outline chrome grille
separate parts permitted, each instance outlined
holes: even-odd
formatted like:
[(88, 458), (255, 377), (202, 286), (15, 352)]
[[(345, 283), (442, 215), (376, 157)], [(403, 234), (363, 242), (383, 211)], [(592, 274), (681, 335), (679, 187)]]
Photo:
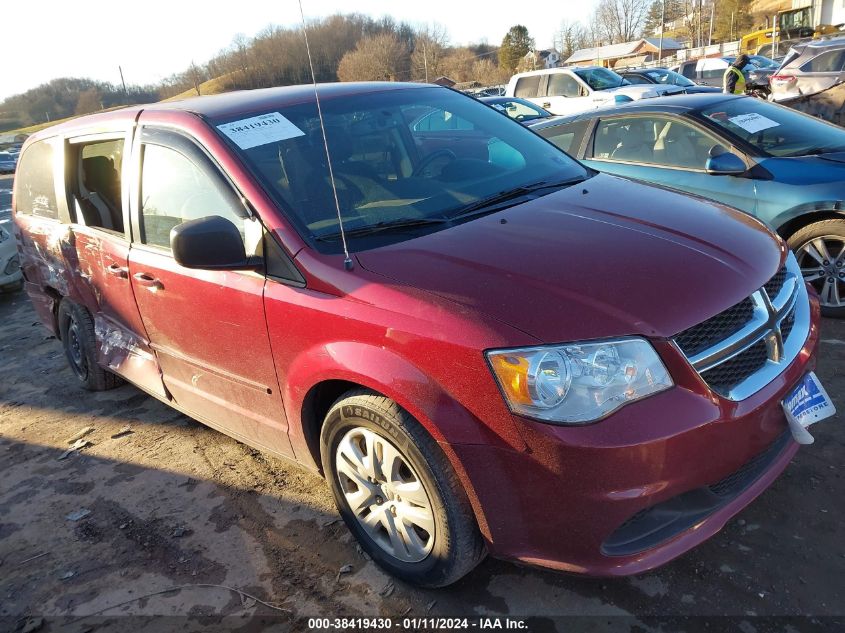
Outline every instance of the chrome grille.
[(754, 304), (750, 297), (698, 325), (686, 330), (675, 337), (675, 342), (687, 356), (693, 356), (737, 332), (753, 318), (754, 310)]
[(741, 400), (751, 395), (773, 380), (798, 354), (809, 333), (809, 301), (801, 273), (794, 256), (790, 252), (786, 264), (761, 288), (745, 300), (698, 325), (684, 331), (674, 338), (674, 342), (713, 391), (729, 400)]

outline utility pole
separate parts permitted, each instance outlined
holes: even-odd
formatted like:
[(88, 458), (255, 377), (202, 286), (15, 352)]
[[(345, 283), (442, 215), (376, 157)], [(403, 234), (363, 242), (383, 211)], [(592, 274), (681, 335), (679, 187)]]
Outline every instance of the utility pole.
[(121, 79), (123, 89), (126, 101), (128, 104), (128, 93), (125, 82), (121, 66), (119, 66), (119, 71)]
[(663, 48), (663, 42), (665, 26), (665, 0), (661, 0), (661, 22), (660, 33), (659, 48), (658, 65), (661, 64)]
[(427, 63), (427, 46), (424, 38), (423, 40), (423, 47), (424, 63), (425, 79), (425, 83), (429, 82), (428, 68)]
[(712, 43), (713, 35), (714, 11), (715, 13), (715, 0), (712, 0), (711, 7), (711, 11), (708, 40), (707, 44), (708, 46)]

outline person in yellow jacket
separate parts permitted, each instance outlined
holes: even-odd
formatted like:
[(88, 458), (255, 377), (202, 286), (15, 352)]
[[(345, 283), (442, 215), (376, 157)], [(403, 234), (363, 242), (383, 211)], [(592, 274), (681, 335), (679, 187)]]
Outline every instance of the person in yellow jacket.
[(746, 86), (746, 81), (743, 73), (743, 69), (750, 61), (749, 57), (744, 54), (740, 54), (732, 64), (728, 68), (725, 72), (723, 78), (723, 92), (727, 94), (736, 94), (740, 95), (745, 94)]

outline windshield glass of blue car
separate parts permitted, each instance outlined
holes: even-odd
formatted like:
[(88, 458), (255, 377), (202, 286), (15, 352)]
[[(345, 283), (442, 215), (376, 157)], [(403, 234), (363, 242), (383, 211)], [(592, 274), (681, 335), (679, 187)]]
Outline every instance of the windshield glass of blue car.
[(748, 143), (767, 155), (781, 157), (792, 157), (830, 153), (845, 151), (845, 130), (839, 127), (785, 107), (748, 97), (722, 101), (700, 112), (705, 118)]
[(675, 85), (683, 87), (688, 87), (696, 85), (692, 81), (680, 74), (664, 69), (653, 69), (643, 72), (652, 80), (657, 83), (669, 85)]
[[(594, 173), (515, 121), (472, 98), (443, 88), (408, 88), (322, 99), (321, 103), (336, 192), (344, 229), (358, 250), (408, 239), (465, 221), (533, 196), (545, 195), (590, 177)], [(312, 101), (212, 121), (296, 227), (301, 236), (322, 253), (336, 253), (340, 247), (338, 214), (316, 104)], [(270, 114), (272, 122), (257, 145), (237, 131)]]

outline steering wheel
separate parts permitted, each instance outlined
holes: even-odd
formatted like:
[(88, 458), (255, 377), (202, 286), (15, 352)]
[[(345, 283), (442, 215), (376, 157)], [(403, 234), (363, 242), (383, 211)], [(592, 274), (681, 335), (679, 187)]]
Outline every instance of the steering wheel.
[(412, 177), (420, 177), (428, 167), (436, 160), (444, 157), (449, 159), (449, 161), (453, 161), (457, 159), (455, 152), (449, 149), (443, 148), (434, 151), (421, 159), (420, 163), (416, 166), (411, 175)]

